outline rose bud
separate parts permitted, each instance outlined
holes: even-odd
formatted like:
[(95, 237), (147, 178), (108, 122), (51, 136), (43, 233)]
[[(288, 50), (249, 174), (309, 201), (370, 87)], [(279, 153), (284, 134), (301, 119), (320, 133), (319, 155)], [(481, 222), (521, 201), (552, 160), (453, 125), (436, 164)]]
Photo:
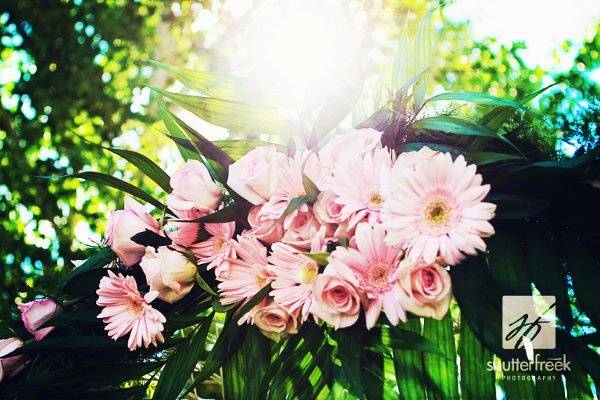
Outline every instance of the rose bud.
[(48, 298), (36, 300), (26, 303), (17, 304), (19, 310), (21, 314), (22, 321), (26, 329), (34, 336), (37, 341), (41, 340), (55, 328), (53, 327), (47, 327), (40, 329), (39, 328), (55, 316), (59, 315), (62, 311), (61, 307), (53, 300)]
[(125, 208), (122, 210), (115, 211), (110, 214), (107, 231), (107, 243), (127, 267), (129, 267), (139, 262), (145, 253), (146, 247), (131, 240), (134, 235), (149, 230), (155, 233), (159, 233), (159, 224), (151, 215), (147, 213), (142, 205), (130, 197), (126, 197), (124, 201)]
[(177, 212), (179, 210), (190, 210), (194, 208), (201, 210), (215, 210), (218, 206), (221, 200), (221, 192), (219, 188), (212, 179), (206, 167), (200, 161), (194, 160), (188, 160), (183, 167), (176, 171), (170, 180), (170, 184), (173, 190), (169, 195), (167, 201), (167, 205)]
[(255, 206), (251, 208), (248, 217), (248, 222), (255, 237), (263, 242), (267, 244), (272, 244), (278, 241), (283, 237), (284, 231), (283, 225), (280, 219), (275, 219), (261, 218), (260, 213), (261, 206)]
[(284, 308), (280, 306), (271, 300), (264, 300), (258, 305), (257, 305), (252, 313), (252, 323), (257, 326), (264, 335), (277, 342), (283, 338), (290, 334), (296, 334), (298, 331), (298, 316), (291, 314)]

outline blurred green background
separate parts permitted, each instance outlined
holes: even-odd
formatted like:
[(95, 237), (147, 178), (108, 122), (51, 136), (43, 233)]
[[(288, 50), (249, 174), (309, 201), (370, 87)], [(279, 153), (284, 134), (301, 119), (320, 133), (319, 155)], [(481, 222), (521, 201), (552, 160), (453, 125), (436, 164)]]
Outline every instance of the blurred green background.
[[(162, 2), (147, 0), (46, 0), (0, 0), (0, 288), (0, 312), (7, 310), (17, 297), (34, 287), (40, 294), (68, 267), (70, 260), (84, 258), (86, 249), (101, 241), (108, 212), (122, 205), (122, 193), (74, 179), (45, 179), (41, 176), (67, 175), (83, 169), (110, 172), (150, 191), (157, 190), (130, 167), (95, 144), (135, 149), (149, 156), (171, 172), (180, 161), (173, 145), (164, 136), (146, 85), (177, 90), (177, 84), (148, 64), (148, 60), (225, 73), (253, 73), (252, 68), (264, 68), (247, 60), (260, 58), (265, 48), (254, 42), (254, 37), (243, 28), (250, 22), (261, 27), (260, 12), (266, 1), (239, 0)], [(431, 94), (446, 90), (487, 92), (492, 95), (517, 98), (555, 82), (561, 82), (531, 104), (539, 146), (550, 158), (565, 158), (600, 144), (598, 128), (600, 67), (600, 5), (593, 1), (581, 0), (576, 7), (561, 1), (492, 1), (456, 0), (437, 10), (433, 17)], [(378, 76), (393, 73), (389, 67), (408, 42), (404, 35), (416, 32), (419, 21), (440, 3), (423, 0), (340, 1), (360, 26), (361, 44), (359, 58), (367, 63), (365, 83), (367, 98), (388, 89)], [(285, 49), (293, 55), (301, 55), (317, 69), (337, 61), (335, 51), (310, 58), (301, 54), (303, 34), (300, 30)], [(317, 13), (327, 9), (328, 0), (318, 5)], [(287, 68), (285, 64), (266, 67), (279, 71)], [(266, 43), (278, 33), (267, 32)], [(294, 74), (301, 75), (302, 69), (294, 68)], [(216, 129), (211, 134), (224, 134)]]

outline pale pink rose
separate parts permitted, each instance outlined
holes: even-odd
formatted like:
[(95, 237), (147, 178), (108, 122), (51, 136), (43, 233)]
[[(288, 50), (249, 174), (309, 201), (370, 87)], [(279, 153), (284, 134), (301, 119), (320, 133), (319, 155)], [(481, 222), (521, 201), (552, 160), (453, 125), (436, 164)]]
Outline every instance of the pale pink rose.
[(3, 357), (23, 346), (23, 342), (19, 339), (15, 337), (11, 337), (9, 338), (0, 340), (0, 382), (7, 378), (10, 378), (15, 376), (23, 370), (27, 361), (26, 357), (22, 355), (18, 355), (10, 357)]
[(167, 205), (174, 210), (189, 210), (193, 208), (201, 210), (216, 210), (221, 200), (221, 193), (219, 188), (212, 179), (206, 167), (200, 161), (194, 160), (188, 160), (183, 167), (176, 171), (170, 180), (170, 184), (173, 190), (169, 195), (167, 201)]
[(248, 217), (248, 222), (255, 237), (267, 244), (272, 244), (280, 240), (284, 233), (283, 223), (279, 218), (271, 219), (260, 215), (261, 206), (255, 206), (251, 208)]
[(355, 155), (360, 156), (377, 148), (381, 148), (381, 139), (382, 133), (373, 129), (366, 128), (364, 129), (354, 129), (346, 133), (332, 137), (327, 143), (319, 152), (318, 154), (321, 165), (331, 170), (333, 169), (336, 163), (348, 156)]
[(428, 264), (422, 261), (413, 262), (409, 260), (404, 260), (400, 265), (400, 269), (399, 282), (408, 297), (404, 304), (406, 310), (418, 316), (440, 319), (444, 317), (448, 310), (452, 294), (451, 291), (451, 279), (447, 271), (437, 263)]
[(476, 165), (467, 165), (463, 156), (459, 156), (454, 161), (449, 153), (438, 153), (431, 158), (415, 164), (414, 169), (406, 168), (395, 168), (391, 171), (384, 195), (385, 201), (382, 206), (382, 221), (387, 231), (387, 243), (404, 246), (407, 251), (407, 257), (414, 261), (422, 259), (427, 263), (432, 263), (440, 255), (449, 265), (455, 265), (464, 258), (464, 254), (476, 255), (478, 251), (485, 251), (486, 245), (482, 238), (494, 235), (494, 229), (488, 221), (494, 217), (496, 206), (483, 200), (490, 190), (490, 185), (482, 185), (482, 176), (476, 173)]
[(394, 164), (393, 169), (404, 169), (415, 170), (415, 166), (420, 163), (423, 162), (431, 161), (439, 152), (433, 150), (426, 146), (423, 146), (420, 150), (401, 153), (398, 156)]
[(210, 210), (206, 209), (202, 210), (195, 208), (188, 210), (179, 210), (175, 211), (178, 218), (170, 219), (163, 228), (165, 235), (172, 240), (174, 245), (180, 250), (184, 250), (188, 248), (198, 241), (198, 237), (201, 226), (201, 222), (195, 221), (208, 214)]
[(53, 327), (39, 328), (54, 317), (60, 314), (62, 311), (61, 307), (53, 300), (48, 298), (36, 300), (26, 303), (17, 304), (19, 310), (21, 314), (22, 321), (26, 329), (34, 336), (37, 341), (41, 340), (55, 328)]
[(264, 335), (278, 342), (283, 338), (290, 334), (296, 334), (298, 331), (299, 323), (297, 315), (289, 312), (286, 308), (282, 307), (272, 300), (266, 299), (253, 309), (251, 320), (253, 324), (257, 326)]
[(336, 269), (347, 267), (353, 272), (360, 285), (366, 314), (366, 323), (368, 330), (374, 326), (380, 315), (382, 309), (392, 325), (396, 325), (401, 321), (406, 321), (406, 315), (403, 304), (405, 295), (398, 281), (400, 270), (398, 266), (403, 251), (397, 247), (390, 246), (385, 243), (385, 231), (379, 223), (372, 227), (367, 223), (360, 223), (356, 228), (354, 239), (351, 243), (352, 248), (337, 247), (329, 258), (329, 265)]
[(353, 273), (344, 265), (340, 263), (327, 265), (323, 274), (318, 275), (314, 283), (314, 298), (311, 310), (314, 316), (334, 326), (335, 329), (348, 327), (352, 325), (357, 321), (360, 311), (361, 298), (359, 292), (359, 283)]
[(128, 342), (128, 348), (132, 351), (143, 345), (147, 348), (151, 343), (155, 346), (165, 341), (162, 333), (166, 320), (163, 314), (149, 305), (158, 295), (158, 291), (151, 291), (142, 296), (139, 291), (134, 276), (125, 276), (108, 271), (108, 277), (104, 277), (100, 280), (99, 288), (96, 292), (99, 296), (96, 304), (104, 309), (98, 316), (106, 325), (105, 329), (110, 337), (115, 340), (131, 332)]
[(343, 205), (337, 202), (336, 200), (338, 196), (330, 191), (325, 191), (320, 193), (313, 207), (314, 214), (322, 224), (331, 223), (337, 224), (342, 223), (345, 219), (342, 213)]
[(152, 248), (148, 247), (146, 253), (140, 262), (140, 265), (145, 275), (151, 291), (158, 291), (160, 299), (169, 303), (173, 303), (179, 300), (189, 293), (194, 284), (197, 270), (196, 265), (185, 256), (178, 252), (165, 247), (160, 247), (157, 251)]
[(309, 250), (315, 235), (320, 231), (321, 226), (308, 205), (304, 204), (297, 209), (285, 217), (284, 222), (285, 233), (281, 241), (294, 247), (301, 250)]
[(110, 215), (107, 230), (107, 243), (127, 267), (129, 267), (139, 262), (145, 253), (145, 246), (136, 243), (131, 240), (133, 236), (146, 230), (158, 233), (160, 228), (158, 223), (145, 209), (140, 203), (129, 197), (125, 197), (124, 206), (124, 210), (113, 211)]
[(230, 267), (230, 259), (236, 257), (235, 244), (233, 237), (235, 230), (235, 222), (230, 222), (226, 223), (209, 223), (205, 224), (205, 230), (212, 236), (205, 241), (194, 244), (191, 249), (197, 258), (198, 264), (207, 264), (206, 268), (209, 270), (215, 267), (215, 273), (216, 277), (224, 276), (229, 273)]
[(231, 189), (254, 205), (262, 204), (270, 199), (277, 187), (279, 172), (286, 162), (287, 158), (284, 154), (279, 153), (274, 146), (265, 146), (254, 149), (229, 166), (229, 171), (227, 183)]

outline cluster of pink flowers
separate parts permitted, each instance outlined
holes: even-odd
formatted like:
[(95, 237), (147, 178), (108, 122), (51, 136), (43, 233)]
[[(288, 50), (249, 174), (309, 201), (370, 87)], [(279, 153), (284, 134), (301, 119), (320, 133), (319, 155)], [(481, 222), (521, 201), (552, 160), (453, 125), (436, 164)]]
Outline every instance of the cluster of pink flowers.
[[(407, 319), (407, 312), (424, 317), (442, 318), (448, 310), (452, 287), (446, 267), (458, 264), (465, 256), (486, 250), (483, 238), (495, 233), (489, 221), (494, 216), (495, 205), (482, 201), (489, 191), (474, 165), (468, 165), (462, 156), (455, 158), (428, 148), (399, 154), (381, 145), (381, 132), (362, 128), (336, 137), (318, 151), (298, 151), (291, 157), (273, 147), (258, 147), (229, 166), (227, 187), (252, 204), (245, 227), (233, 223), (201, 223), (197, 220), (224, 207), (221, 189), (201, 162), (189, 161), (173, 175), (167, 205), (178, 217), (159, 223), (137, 202), (126, 198), (125, 209), (111, 214), (108, 230), (108, 243), (126, 268), (140, 264), (151, 291), (142, 296), (133, 277), (111, 273), (100, 282), (98, 305), (104, 307), (100, 315), (110, 336), (116, 339), (129, 333), (129, 349), (160, 342), (165, 317), (150, 304), (156, 297), (171, 304), (183, 298), (194, 285), (197, 268), (213, 270), (217, 280), (220, 301), (222, 305), (246, 304), (267, 284), (271, 287), (269, 295), (238, 321), (255, 325), (265, 334), (274, 338), (296, 333), (300, 325), (312, 319), (318, 323), (323, 321), (337, 329), (355, 324), (363, 311), (366, 328), (374, 327), (382, 311), (393, 326)], [(172, 245), (154, 248), (141, 245), (131, 238), (144, 230), (170, 238)], [(307, 182), (318, 189), (316, 199), (312, 189), (307, 194)]]

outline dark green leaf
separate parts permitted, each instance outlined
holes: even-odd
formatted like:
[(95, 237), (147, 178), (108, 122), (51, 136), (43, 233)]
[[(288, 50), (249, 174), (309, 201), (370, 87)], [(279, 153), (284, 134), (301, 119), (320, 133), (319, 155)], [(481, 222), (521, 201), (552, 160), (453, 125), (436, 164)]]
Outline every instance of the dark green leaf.
[(235, 321), (237, 321), (253, 308), (253, 307), (257, 305), (268, 295), (271, 290), (271, 285), (266, 285), (259, 290), (253, 298), (246, 303), (241, 306), (235, 313)]
[(363, 328), (355, 326), (345, 329), (341, 329), (334, 332), (333, 336), (336, 340), (338, 344), (338, 351), (337, 355), (341, 362), (341, 367), (350, 385), (349, 389), (353, 395), (360, 399), (365, 397), (362, 381), (361, 361)]
[(438, 116), (432, 117), (424, 118), (415, 122), (413, 125), (414, 129), (420, 130), (427, 129), (425, 130), (439, 131), (452, 134), (461, 135), (493, 138), (501, 141), (509, 145), (518, 151), (517, 147), (513, 145), (510, 141), (503, 136), (485, 126), (461, 119), (448, 116)]
[(486, 106), (502, 106), (516, 108), (516, 109), (525, 107), (518, 102), (513, 100), (487, 95), (482, 93), (470, 92), (446, 92), (427, 99), (426, 102), (443, 101), (464, 101)]
[(525, 160), (525, 158), (521, 156), (513, 154), (502, 153), (488, 152), (470, 152), (465, 154), (469, 162), (474, 163), (478, 165), (484, 165), (499, 162), (510, 161), (514, 161)]
[(205, 318), (184, 343), (180, 344), (178, 348), (170, 355), (161, 373), (153, 398), (156, 399), (176, 399), (182, 391), (184, 387), (205, 349), (205, 344), (209, 329), (212, 323), (213, 313), (209, 317)]
[(107, 174), (90, 171), (84, 171), (68, 176), (69, 177), (78, 178), (95, 182), (109, 186), (131, 195), (151, 204), (160, 210), (166, 209), (165, 208), (164, 204), (155, 199), (143, 190), (136, 186)]
[(170, 186), (170, 176), (165, 172), (155, 163), (147, 157), (137, 152), (129, 150), (104, 147), (106, 149), (122, 157), (137, 167), (142, 172), (151, 179), (159, 186), (169, 194), (172, 190)]
[(561, 258), (554, 246), (550, 244), (547, 237), (543, 236), (543, 232), (536, 232), (532, 231), (528, 234), (526, 243), (527, 247), (527, 263), (535, 284), (542, 295), (551, 295), (556, 297), (556, 312), (561, 322), (568, 330), (571, 328), (573, 321), (567, 289), (567, 285), (565, 273), (562, 265)]
[(195, 279), (199, 286), (206, 292), (212, 296), (216, 297), (218, 296), (217, 294), (208, 284), (202, 277), (199, 273), (196, 273), (196, 275)]
[[(187, 135), (177, 123), (174, 117), (161, 100), (159, 96), (156, 96), (156, 100), (160, 117), (170, 134), (169, 137), (176, 142), (181, 155), (186, 161), (190, 159), (201, 160), (200, 154), (194, 146), (188, 139)], [(179, 142), (180, 141), (188, 141), (191, 148)]]
[(505, 371), (503, 376), (504, 376), (502, 383), (507, 400), (535, 399), (535, 390), (533, 380), (533, 378), (527, 374), (511, 371)]
[(234, 221), (242, 216), (244, 219), (247, 214), (251, 206), (251, 204), (245, 201), (238, 201), (231, 205), (225, 207), (215, 212), (200, 218), (199, 221), (203, 223), (218, 223)]
[(570, 237), (565, 240), (567, 256), (567, 269), (571, 275), (576, 298), (579, 305), (592, 321), (595, 326), (600, 326), (600, 303), (598, 300), (597, 278), (600, 272), (600, 267), (593, 253), (578, 239)]
[(79, 275), (96, 269), (102, 268), (114, 261), (117, 257), (115, 253), (108, 247), (104, 247), (99, 250), (82, 264), (78, 267), (74, 269), (64, 278), (60, 282), (58, 286), (59, 290), (61, 290), (66, 287), (69, 282), (74, 278)]
[(531, 279), (528, 274), (527, 266), (522, 245), (515, 237), (515, 232), (504, 230), (500, 230), (492, 237), (487, 240), (489, 254), (488, 259), (490, 273), (504, 294), (523, 295), (531, 295)]

